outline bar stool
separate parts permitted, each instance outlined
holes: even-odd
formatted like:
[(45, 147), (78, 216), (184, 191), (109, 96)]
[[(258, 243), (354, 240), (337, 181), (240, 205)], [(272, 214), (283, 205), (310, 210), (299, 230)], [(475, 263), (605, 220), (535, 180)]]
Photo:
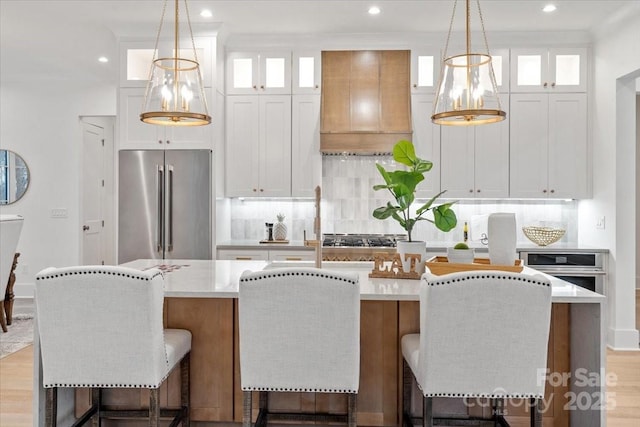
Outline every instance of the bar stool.
[[(45, 426), (57, 426), (57, 389), (61, 387), (71, 388), (84, 387), (91, 388), (92, 407), (73, 425), (82, 425), (92, 419), (99, 425), (101, 418), (128, 417), (149, 417), (149, 426), (158, 426), (160, 417), (173, 417), (173, 427), (181, 421), (183, 426), (189, 426), (189, 365), (192, 333), (181, 329), (163, 329), (164, 276), (160, 270), (141, 271), (117, 266), (79, 266), (75, 267), (45, 269), (36, 275), (35, 302), (43, 371), (43, 385), (46, 390)], [(142, 388), (150, 390), (149, 410), (108, 410), (103, 407), (101, 388)], [(178, 409), (160, 409), (159, 387), (179, 363), (181, 374), (181, 403)]]
[[(272, 420), (312, 420), (328, 422), (340, 421), (356, 426), (356, 399), (359, 386), (360, 341), (360, 292), (358, 276), (313, 268), (288, 268), (243, 273), (239, 285), (239, 329), (241, 388), (243, 392), (243, 427), (251, 427), (252, 391), (260, 391), (260, 410), (255, 426), (263, 425)], [(348, 415), (308, 413), (276, 413), (268, 410), (267, 392), (348, 393)]]
[[(401, 340), (403, 359), (403, 426), (413, 426), (411, 413), (412, 375), (423, 395), (423, 410), (422, 425), (430, 427), (438, 424), (455, 425), (453, 419), (433, 417), (433, 397), (473, 399), (479, 398), (496, 399), (497, 412), (491, 420), (497, 424), (508, 425), (501, 413), (503, 399), (516, 398), (530, 399), (531, 426), (541, 426), (540, 399), (544, 398), (544, 392), (551, 307), (551, 286), (549, 280), (539, 274), (534, 276), (500, 271), (472, 271), (438, 276), (427, 273), (423, 275), (420, 287), (420, 333), (405, 335)], [(478, 420), (470, 417), (461, 420), (465, 425)]]

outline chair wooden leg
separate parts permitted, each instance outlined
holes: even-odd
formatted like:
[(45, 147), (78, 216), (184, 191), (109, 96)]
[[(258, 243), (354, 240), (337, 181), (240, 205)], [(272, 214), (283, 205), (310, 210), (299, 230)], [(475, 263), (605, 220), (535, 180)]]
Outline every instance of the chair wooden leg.
[(423, 427), (433, 427), (433, 406), (432, 408), (433, 402), (433, 398), (429, 397), (423, 397)]
[(46, 394), (45, 401), (45, 427), (56, 427), (57, 423), (57, 388), (47, 388), (45, 394)]
[(96, 412), (92, 419), (92, 427), (101, 427), (101, 423), (102, 419), (101, 415), (102, 405), (102, 390), (99, 388), (91, 388), (90, 392), (92, 404), (92, 406), (96, 408)]
[(401, 424), (405, 427), (412, 427), (412, 421), (411, 419), (412, 415), (411, 408), (412, 390), (413, 374), (406, 360), (403, 357), (403, 407)]
[(187, 353), (182, 360), (180, 365), (181, 379), (181, 404), (182, 408), (185, 413), (182, 422), (182, 427), (190, 427), (190, 353)]
[(0, 304), (0, 326), (3, 332), (7, 332), (7, 326), (5, 320), (4, 309), (4, 305), (1, 301)]
[(160, 413), (159, 390), (159, 388), (155, 388), (150, 390), (149, 415), (149, 427), (159, 427)]
[(242, 427), (251, 427), (252, 411), (252, 391), (243, 391), (243, 410)]
[(357, 393), (348, 393), (348, 427), (357, 427)]
[(533, 398), (529, 401), (531, 402), (530, 407), (530, 423), (531, 427), (542, 427), (542, 417), (541, 404), (541, 400)]

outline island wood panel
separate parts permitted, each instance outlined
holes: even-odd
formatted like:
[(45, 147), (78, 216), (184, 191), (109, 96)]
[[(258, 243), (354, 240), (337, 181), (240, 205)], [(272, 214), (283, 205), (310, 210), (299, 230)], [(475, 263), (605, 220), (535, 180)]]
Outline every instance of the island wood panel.
[[(551, 372), (566, 373), (570, 371), (569, 346), (569, 328), (570, 324), (568, 304), (552, 304), (552, 310), (548, 354), (548, 367)], [(548, 381), (545, 390), (545, 402), (551, 402), (543, 415), (543, 427), (562, 427), (569, 426), (569, 411), (563, 410), (568, 400), (565, 394), (569, 389), (567, 384), (552, 388)], [(419, 332), (419, 302), (411, 301), (400, 301), (399, 306), (399, 319), (398, 323), (399, 335), (399, 340), (406, 334)], [(507, 415), (505, 419), (514, 427), (530, 425), (529, 413), (516, 401), (506, 404)], [(443, 410), (450, 414), (459, 414), (464, 408), (460, 400), (448, 399), (434, 399), (434, 411)], [(414, 380), (414, 392), (412, 398), (413, 415), (421, 414), (422, 398), (416, 389)], [(469, 408), (469, 415), (490, 417), (490, 408)], [(402, 411), (402, 395), (401, 391), (398, 395), (398, 413), (400, 418)], [(398, 359), (398, 369), (402, 369), (402, 354), (400, 349)], [(399, 371), (398, 387), (402, 388), (402, 371)], [(397, 348), (401, 348), (399, 342)]]
[[(397, 322), (398, 310), (396, 301), (361, 301), (361, 349), (360, 384), (357, 402), (358, 412), (357, 419), (358, 425), (369, 426), (398, 426), (397, 409), (397, 378), (398, 374), (396, 363), (398, 357), (397, 336)], [(345, 394), (319, 393), (269, 393), (269, 408), (274, 411), (347, 413), (347, 400)], [(242, 392), (240, 388), (240, 374), (238, 343), (238, 318), (236, 310), (235, 318), (234, 351), (234, 418), (236, 422), (242, 421)], [(253, 393), (253, 420), (257, 415), (258, 393)]]

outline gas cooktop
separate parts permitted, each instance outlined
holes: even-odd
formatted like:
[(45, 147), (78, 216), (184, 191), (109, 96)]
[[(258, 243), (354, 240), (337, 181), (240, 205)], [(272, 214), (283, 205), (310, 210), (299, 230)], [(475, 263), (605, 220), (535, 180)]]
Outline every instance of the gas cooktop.
[(395, 247), (398, 240), (406, 240), (407, 236), (399, 234), (323, 234), (323, 247), (347, 247), (351, 248), (362, 247)]

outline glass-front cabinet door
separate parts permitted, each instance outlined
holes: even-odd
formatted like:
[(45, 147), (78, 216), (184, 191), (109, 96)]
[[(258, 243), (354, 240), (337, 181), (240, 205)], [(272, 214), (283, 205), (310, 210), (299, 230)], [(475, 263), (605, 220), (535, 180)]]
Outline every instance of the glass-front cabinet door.
[(246, 95), (255, 94), (291, 94), (291, 51), (280, 52), (231, 52), (227, 55), (226, 70), (226, 84), (227, 94), (242, 94)]
[(292, 94), (316, 94), (320, 95), (321, 75), (321, 55), (320, 51), (312, 51), (308, 52), (296, 51), (293, 53)]
[(513, 49), (511, 67), (512, 81), (511, 92), (585, 92), (587, 87), (587, 48), (561, 48), (545, 49)]
[(441, 65), (440, 51), (432, 49), (413, 49), (411, 52), (411, 90), (412, 94), (425, 93), (436, 93)]

